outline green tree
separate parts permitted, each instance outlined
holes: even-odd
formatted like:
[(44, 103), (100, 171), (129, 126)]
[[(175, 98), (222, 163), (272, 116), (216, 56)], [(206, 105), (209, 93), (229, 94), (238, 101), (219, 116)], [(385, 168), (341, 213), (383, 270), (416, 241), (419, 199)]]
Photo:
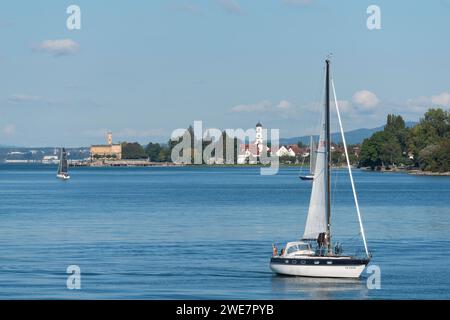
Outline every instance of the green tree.
[[(383, 131), (375, 133), (369, 138), (364, 141), (361, 147), (360, 162), (360, 166), (369, 166), (373, 168), (382, 165), (388, 166), (394, 164), (412, 164), (423, 170), (438, 171), (446, 171), (450, 170), (449, 166), (450, 150), (450, 112), (439, 108), (430, 108), (417, 125), (410, 129), (405, 127), (405, 123), (400, 116), (392, 115), (388, 115), (386, 124)], [(412, 153), (413, 159), (409, 159)]]
[(448, 139), (444, 139), (440, 142), (436, 151), (436, 161), (438, 165), (438, 167), (434, 170), (441, 172), (450, 172), (450, 139), (446, 138)]
[(136, 142), (130, 143), (125, 142), (123, 143), (122, 144), (122, 158), (127, 159), (142, 159), (147, 158), (147, 154), (146, 154), (144, 149), (143, 148), (140, 144)]
[(156, 161), (161, 162), (169, 162), (171, 161), (170, 156), (170, 152), (168, 148), (161, 148), (160, 153), (159, 151), (158, 157)]
[(360, 160), (360, 166), (367, 166), (373, 169), (378, 166), (382, 166), (381, 153), (381, 146), (385, 139), (384, 136), (385, 135), (383, 131), (381, 131), (373, 134), (371, 137), (364, 140), (361, 147)]
[(161, 150), (163, 149), (159, 143), (153, 143), (151, 142), (146, 146), (145, 151), (151, 162), (152, 161), (159, 161), (159, 158)]
[(379, 146), (379, 156), (381, 161), (383, 165), (393, 165), (397, 164), (402, 161), (402, 150), (401, 145), (395, 135), (385, 131), (383, 134), (382, 140)]

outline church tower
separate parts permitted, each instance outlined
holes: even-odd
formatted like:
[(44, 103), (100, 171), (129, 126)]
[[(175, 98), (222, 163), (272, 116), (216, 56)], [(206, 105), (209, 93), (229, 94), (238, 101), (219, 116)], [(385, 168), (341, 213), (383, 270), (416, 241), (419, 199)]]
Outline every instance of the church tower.
[(258, 122), (256, 126), (256, 133), (255, 140), (255, 144), (259, 145), (260, 143), (262, 146), (263, 141), (262, 136), (262, 126), (260, 122)]
[(262, 129), (263, 131), (262, 125), (259, 121), (256, 125), (255, 143), (257, 151), (257, 155), (261, 154), (263, 150), (263, 140)]

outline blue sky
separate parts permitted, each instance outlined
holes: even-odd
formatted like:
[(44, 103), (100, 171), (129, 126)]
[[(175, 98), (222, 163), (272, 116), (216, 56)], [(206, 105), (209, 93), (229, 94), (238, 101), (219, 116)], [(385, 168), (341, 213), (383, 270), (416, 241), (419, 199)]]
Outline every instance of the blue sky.
[[(0, 8), (0, 145), (41, 146), (83, 146), (103, 142), (105, 131), (112, 130), (116, 141), (167, 141), (172, 130), (189, 125), (195, 120), (202, 120), (205, 127), (226, 128), (251, 128), (260, 120), (266, 128), (279, 128), (281, 137), (298, 136), (317, 132), (318, 104), (322, 96), (323, 60), (328, 53), (333, 52), (333, 73), (346, 129), (377, 126), (384, 123), (386, 114), (392, 112), (404, 115), (407, 120), (417, 120), (429, 106), (450, 107), (450, 0), (418, 1), (385, 1), (265, 0), (101, 1), (16, 1), (1, 1)], [(67, 30), (66, 25), (66, 9), (71, 3), (81, 7), (81, 30)], [(367, 30), (367, 6), (377, 4), (381, 10), (381, 30)]]

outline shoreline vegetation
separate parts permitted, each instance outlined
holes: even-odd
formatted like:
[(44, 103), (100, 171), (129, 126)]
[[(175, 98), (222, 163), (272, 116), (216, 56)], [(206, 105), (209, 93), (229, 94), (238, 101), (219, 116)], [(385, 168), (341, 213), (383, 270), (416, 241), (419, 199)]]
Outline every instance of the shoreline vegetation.
[[(348, 146), (350, 164), (356, 168), (379, 172), (397, 172), (425, 176), (450, 176), (450, 110), (444, 110), (440, 108), (430, 108), (415, 126), (406, 127), (404, 119), (400, 115), (388, 114), (384, 130), (375, 132), (361, 143)], [(170, 167), (193, 166), (238, 167), (254, 167), (265, 166), (256, 159), (255, 163), (246, 160), (244, 163), (236, 161), (243, 151), (242, 146), (248, 146), (250, 142), (239, 140), (235, 137), (231, 137), (224, 131), (218, 141), (206, 139), (197, 140), (193, 129), (190, 125), (184, 134), (192, 140), (187, 140), (187, 148), (182, 151), (184, 163), (173, 163), (172, 158), (172, 153), (179, 143), (185, 143), (183, 136), (165, 143), (150, 143), (143, 145), (137, 142), (122, 142), (122, 159), (108, 156), (98, 157), (98, 155), (69, 160), (70, 166), (113, 167), (130, 167), (149, 166)], [(284, 155), (279, 157), (279, 167), (308, 167), (311, 150), (299, 140), (296, 155)], [(331, 161), (334, 168), (345, 168), (345, 157), (343, 143), (332, 143)], [(202, 159), (203, 164), (193, 164), (199, 153), (206, 148), (214, 150), (210, 159)], [(34, 154), (41, 154), (35, 150), (29, 151), (22, 162), (37, 163), (45, 163), (34, 158)], [(230, 163), (216, 152), (221, 149), (226, 155), (229, 141), (233, 160)], [(10, 154), (26, 154), (16, 150)], [(75, 150), (75, 154), (86, 155), (79, 150)], [(272, 147), (269, 140), (266, 147)], [(196, 149), (200, 145), (200, 152)]]
[(446, 111), (440, 108), (430, 108), (419, 121), (419, 123), (409, 128), (405, 126), (405, 122), (401, 116), (391, 114), (387, 116), (387, 121), (383, 131), (376, 132), (369, 138), (364, 140), (361, 146), (361, 151), (359, 159), (358, 166), (363, 167), (369, 167), (373, 170), (390, 171), (406, 171), (416, 175), (449, 175), (450, 169), (450, 111)]
[[(348, 146), (350, 162), (353, 167), (362, 168), (366, 170), (386, 172), (402, 172), (414, 175), (433, 176), (450, 176), (450, 110), (444, 110), (440, 108), (429, 108), (419, 122), (411, 127), (407, 127), (401, 115), (388, 114), (384, 129), (375, 133), (360, 144)], [(147, 157), (153, 160), (171, 162), (170, 156), (174, 147), (181, 141), (182, 137), (177, 141), (169, 141), (167, 145), (163, 145), (151, 143), (144, 147), (136, 143), (124, 143), (124, 149), (125, 157)], [(295, 156), (283, 156), (279, 158), (280, 166), (300, 167), (309, 161), (310, 150), (299, 141), (297, 146), (303, 151)], [(345, 162), (343, 143), (332, 143), (332, 163), (335, 168), (342, 167)], [(239, 145), (240, 141), (234, 138), (234, 148), (233, 153), (235, 161), (229, 164), (206, 164), (204, 159), (203, 165), (213, 165), (219, 167), (231, 166), (236, 167), (258, 166), (258, 164), (236, 163), (239, 152)], [(193, 164), (195, 149), (195, 136), (191, 125), (186, 131), (190, 133), (191, 143), (190, 157)], [(233, 139), (224, 132), (221, 140), (214, 143), (219, 145), (223, 143), (224, 154), (227, 146), (225, 142), (228, 139)], [(201, 143), (203, 150), (214, 142), (203, 139), (196, 144)], [(270, 141), (267, 145), (270, 149)]]
[(405, 168), (393, 168), (387, 169), (373, 170), (369, 167), (365, 167), (363, 168), (359, 168), (360, 170), (373, 172), (390, 173), (400, 173), (419, 176), (450, 176), (450, 171), (445, 172), (441, 172), (425, 171), (415, 168), (411, 169)]

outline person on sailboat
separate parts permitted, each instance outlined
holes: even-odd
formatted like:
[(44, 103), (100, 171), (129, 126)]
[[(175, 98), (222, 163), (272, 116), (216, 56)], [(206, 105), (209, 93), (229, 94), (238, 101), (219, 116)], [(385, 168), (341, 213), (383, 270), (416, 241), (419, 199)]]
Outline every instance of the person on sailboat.
[(329, 243), (329, 239), (327, 233), (323, 232), (321, 234), (320, 232), (317, 239), (318, 251), (318, 252), (320, 256), (324, 256), (327, 252), (327, 248)]
[(322, 249), (324, 245), (325, 233), (319, 233), (318, 237), (317, 238), (317, 246), (319, 254), (320, 255), (322, 255)]
[(278, 254), (278, 250), (275, 244), (272, 244), (273, 251), (273, 255), (275, 258)]

